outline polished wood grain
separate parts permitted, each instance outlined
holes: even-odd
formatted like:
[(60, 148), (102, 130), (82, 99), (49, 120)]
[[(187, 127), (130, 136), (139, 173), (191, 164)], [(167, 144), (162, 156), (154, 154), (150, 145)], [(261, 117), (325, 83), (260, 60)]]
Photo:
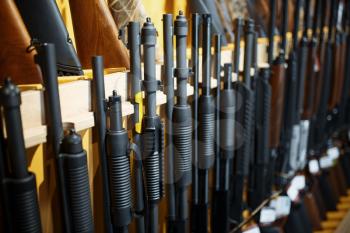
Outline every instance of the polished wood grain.
[(13, 0), (1, 0), (0, 3), (0, 71), (0, 79), (1, 85), (6, 76), (7, 78), (9, 75), (16, 84), (28, 84), (41, 83), (41, 73), (38, 65), (35, 64), (34, 60), (35, 50), (27, 54), (26, 49), (30, 44), (30, 37)]
[(70, 6), (77, 49), (78, 56), (84, 69), (91, 68), (91, 57), (97, 55), (102, 55), (104, 58), (104, 62), (105, 68), (111, 68), (122, 67), (129, 68), (129, 58), (127, 49), (124, 45), (118, 38), (118, 30), (105, 0), (87, 0), (83, 1), (79, 0), (70, 0), (69, 2)]

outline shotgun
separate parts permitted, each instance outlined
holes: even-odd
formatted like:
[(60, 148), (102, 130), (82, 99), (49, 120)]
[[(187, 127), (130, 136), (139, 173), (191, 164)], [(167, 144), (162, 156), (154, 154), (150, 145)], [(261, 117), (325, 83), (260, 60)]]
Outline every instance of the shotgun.
[(173, 119), (174, 99), (174, 95), (173, 60), (173, 14), (163, 14), (163, 30), (164, 34), (163, 38), (164, 52), (164, 64), (162, 67), (162, 71), (165, 75), (161, 75), (166, 79), (163, 80), (165, 88), (165, 93), (167, 97), (166, 108), (166, 148), (167, 162), (166, 160), (167, 180), (167, 199), (168, 203), (167, 228), (167, 232), (171, 233), (175, 232), (176, 222), (175, 191), (174, 163), (174, 156), (173, 133)]
[(215, 184), (213, 198), (212, 217), (212, 231), (225, 233), (228, 232), (229, 226), (228, 218), (229, 212), (228, 204), (229, 200), (229, 184), (231, 172), (230, 170), (232, 161), (233, 161), (234, 151), (234, 131), (235, 95), (232, 85), (232, 64), (224, 64), (224, 88), (220, 94), (220, 102), (218, 107), (219, 111), (219, 127), (220, 131), (219, 150), (216, 157), (215, 168)]
[(208, 232), (208, 227), (209, 223), (208, 220), (209, 198), (209, 170), (212, 166), (214, 161), (214, 153), (215, 145), (214, 147), (215, 131), (215, 117), (214, 100), (211, 91), (211, 64), (210, 60), (211, 56), (211, 14), (204, 14), (202, 17), (202, 29), (203, 33), (202, 40), (203, 55), (202, 60), (202, 93), (199, 98), (198, 123), (198, 144), (198, 197), (198, 219), (197, 232), (203, 233)]
[(310, 6), (310, 1), (305, 1), (304, 12), (304, 28), (298, 51), (298, 62), (297, 97), (295, 110), (296, 112), (294, 124), (293, 129), (293, 137), (291, 143), (290, 165), (293, 172), (303, 168), (305, 166), (306, 158), (307, 146), (309, 127), (309, 119), (302, 119), (303, 108), (305, 89), (306, 75), (307, 67), (308, 47), (309, 42), (308, 37), (309, 24)]
[(58, 8), (55, 0), (42, 1), (38, 0), (31, 1), (21, 0), (16, 0), (15, 2), (31, 37), (31, 44), (34, 45), (40, 43), (51, 43), (55, 45), (56, 49), (56, 58), (58, 75), (83, 75), (82, 67), (75, 50)]
[(113, 228), (113, 232), (118, 233), (128, 233), (128, 226), (132, 220), (131, 201), (131, 189), (129, 149), (129, 145), (128, 132), (123, 128), (121, 104), (121, 96), (117, 95), (116, 91), (113, 91), (113, 95), (108, 98), (107, 106), (107, 117), (109, 120), (109, 127), (107, 127), (106, 136), (106, 152), (108, 163), (108, 169), (110, 190), (111, 210), (111, 215)]
[(130, 100), (134, 107), (134, 114), (132, 120), (134, 126), (132, 132), (133, 138), (131, 148), (133, 151), (134, 184), (135, 185), (134, 190), (135, 193), (134, 198), (134, 216), (136, 220), (136, 224), (137, 232), (144, 233), (145, 231), (145, 226), (144, 213), (145, 209), (144, 196), (143, 169), (142, 160), (140, 151), (141, 147), (141, 131), (143, 112), (143, 101), (141, 89), (141, 51), (140, 42), (141, 44), (140, 35), (140, 22), (129, 22), (127, 29), (128, 31), (128, 41), (127, 46), (129, 50), (130, 58), (130, 72), (128, 73), (129, 81), (131, 78), (131, 93)]
[(45, 112), (47, 123), (47, 140), (48, 150), (56, 159), (57, 180), (58, 188), (60, 193), (61, 209), (62, 218), (63, 222), (62, 226), (65, 232), (75, 232), (80, 231), (93, 232), (94, 228), (92, 216), (88, 175), (86, 153), (82, 148), (80, 136), (73, 131), (64, 137), (59, 98), (56, 63), (55, 46), (51, 44), (44, 43), (36, 47), (38, 53), (35, 59), (41, 68), (43, 79), (43, 83), (45, 88), (44, 95)]
[(162, 180), (163, 174), (162, 174), (164, 139), (164, 126), (156, 112), (156, 91), (160, 88), (160, 84), (156, 79), (155, 66), (155, 49), (157, 32), (150, 18), (148, 17), (141, 30), (141, 44), (143, 45), (144, 75), (143, 85), (145, 89), (145, 114), (142, 120), (141, 145), (142, 157), (144, 168), (145, 181), (148, 213), (147, 232), (151, 233), (155, 233), (159, 232), (158, 225), (158, 204), (163, 194)]
[(239, 77), (240, 59), (240, 45), (242, 32), (243, 22), (242, 18), (237, 18), (235, 22), (236, 27), (235, 38), (234, 50), (233, 57), (233, 72), (235, 72), (237, 76), (238, 77)]
[(271, 15), (269, 29), (269, 38), (268, 57), (268, 61), (270, 65), (271, 74), (270, 80), (270, 84), (272, 89), (271, 98), (271, 108), (270, 117), (269, 138), (270, 162), (267, 186), (268, 192), (270, 193), (274, 183), (275, 169), (276, 160), (278, 156), (277, 150), (280, 143), (280, 136), (282, 124), (282, 120), (284, 104), (286, 75), (285, 62), (285, 52), (281, 49), (278, 57), (273, 61), (273, 51), (274, 43), (273, 39), (274, 37), (276, 4), (275, 0), (270, 0), (271, 11)]
[[(243, 218), (242, 214), (244, 209), (244, 203), (243, 198), (244, 186), (248, 173), (249, 163), (252, 151), (251, 149), (252, 127), (253, 123), (252, 121), (254, 112), (254, 92), (252, 88), (252, 83), (250, 71), (251, 71), (252, 64), (253, 46), (255, 29), (253, 20), (250, 19), (245, 22), (245, 41), (243, 81), (237, 81), (235, 84), (235, 89), (237, 93), (236, 105), (242, 105), (236, 112), (236, 121), (242, 128), (241, 132), (236, 129), (235, 144), (238, 146), (235, 155), (235, 162), (234, 173), (231, 186), (232, 184), (233, 193), (231, 201), (232, 206), (230, 209), (230, 216), (232, 223), (236, 226), (241, 222)], [(242, 141), (238, 141), (241, 139), (242, 137)]]
[(104, 58), (105, 68), (111, 68), (122, 67), (129, 68), (129, 60), (127, 48), (123, 44), (118, 38), (118, 30), (105, 0), (85, 1), (83, 5), (80, 0), (69, 0), (69, 3), (72, 16), (73, 26), (77, 48), (78, 55), (84, 69), (88, 69), (91, 68), (91, 57), (97, 55), (102, 55)]
[(250, 189), (248, 195), (248, 200), (250, 208), (254, 209), (258, 207), (267, 196), (266, 183), (267, 182), (266, 177), (268, 173), (269, 157), (268, 136), (269, 123), (269, 119), (271, 104), (271, 87), (269, 83), (270, 71), (268, 68), (261, 68), (256, 80), (255, 85), (255, 118), (256, 120), (254, 132), (255, 132), (255, 151), (254, 162), (251, 170)]
[(172, 118), (174, 127), (173, 130), (173, 135), (175, 167), (174, 167), (176, 182), (175, 186), (176, 196), (176, 228), (177, 232), (187, 232), (188, 230), (189, 209), (187, 201), (188, 191), (188, 187), (191, 183), (192, 179), (192, 173), (191, 169), (192, 163), (192, 159), (191, 155), (192, 151), (192, 117), (191, 119), (192, 114), (191, 109), (187, 102), (187, 80), (190, 74), (190, 70), (187, 66), (186, 51), (187, 45), (188, 23), (182, 11), (179, 11), (179, 15), (177, 15), (174, 24), (174, 34), (176, 38), (176, 67), (174, 70), (174, 75), (177, 80), (176, 103), (173, 109), (173, 116)]
[(191, 232), (198, 232), (198, 226), (200, 226), (199, 218), (200, 214), (199, 195), (198, 165), (198, 113), (199, 107), (198, 109), (199, 91), (198, 85), (199, 77), (199, 26), (200, 16), (197, 12), (192, 15), (192, 27), (191, 34), (192, 32), (191, 44), (191, 63), (193, 75), (192, 83), (194, 92), (193, 95), (192, 113), (193, 117), (193, 133), (192, 138), (193, 142), (192, 153), (192, 186), (191, 221)]
[(110, 196), (108, 174), (107, 161), (107, 157), (105, 148), (106, 142), (105, 143), (106, 127), (106, 123), (105, 92), (104, 77), (103, 56), (96, 56), (92, 58), (92, 65), (93, 77), (91, 86), (92, 88), (92, 109), (94, 113), (96, 131), (94, 135), (98, 144), (99, 157), (101, 166), (102, 184), (103, 205), (104, 215), (104, 227), (105, 232), (112, 233), (112, 226), (110, 208)]
[[(2, 51), (0, 57), (0, 77), (6, 77), (8, 76), (13, 77), (13, 81), (18, 84), (42, 83), (42, 80), (40, 70), (38, 66), (34, 62), (34, 56), (37, 52), (34, 50), (27, 50), (30, 43), (30, 37), (26, 28), (22, 20), (14, 1), (10, 0), (4, 0), (0, 2), (1, 13), (0, 14), (0, 32), (2, 36), (0, 38), (0, 50)], [(20, 65), (21, 69), (18, 68)]]
[(1, 185), (2, 185), (6, 192), (4, 196), (4, 207), (8, 210), (9, 232), (32, 232), (38, 233), (42, 232), (41, 226), (40, 213), (37, 196), (36, 179), (34, 174), (28, 171), (22, 124), (21, 114), (20, 111), (21, 99), (20, 92), (16, 85), (13, 84), (10, 78), (4, 80), (4, 84), (0, 90), (0, 103), (3, 110), (3, 114), (4, 124), (6, 128), (7, 139), (6, 137), (7, 153), (3, 151), (4, 153), (0, 159), (5, 159), (7, 165)]

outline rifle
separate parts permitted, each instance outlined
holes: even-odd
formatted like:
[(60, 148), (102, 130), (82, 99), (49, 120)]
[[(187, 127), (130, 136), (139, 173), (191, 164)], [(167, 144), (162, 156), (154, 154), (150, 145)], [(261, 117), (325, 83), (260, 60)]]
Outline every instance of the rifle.
[(308, 52), (307, 67), (305, 85), (305, 94), (304, 98), (303, 107), (302, 119), (311, 119), (314, 113), (314, 102), (317, 79), (319, 74), (320, 67), (319, 60), (317, 52), (317, 48), (318, 42), (317, 40), (319, 36), (318, 31), (320, 21), (321, 11), (322, 3), (321, 5), (321, 0), (316, 0), (314, 12), (314, 16), (312, 30), (312, 36), (309, 42)]
[(191, 232), (198, 232), (198, 226), (200, 226), (200, 222), (199, 215), (200, 217), (199, 192), (198, 167), (198, 113), (199, 107), (198, 109), (199, 91), (198, 87), (199, 73), (199, 26), (200, 16), (197, 12), (192, 15), (192, 25), (191, 52), (191, 61), (193, 76), (192, 85), (193, 83), (193, 107), (192, 111), (193, 119), (193, 126), (194, 126), (192, 138), (193, 139), (192, 156), (192, 195), (191, 218)]
[[(214, 34), (218, 34), (225, 35), (225, 31), (223, 27), (219, 16), (215, 5), (215, 2), (210, 0), (191, 0), (189, 4), (190, 4), (190, 6), (191, 12), (195, 13), (204, 14), (210, 14), (212, 19), (212, 29)], [(227, 42), (226, 38), (223, 38), (222, 44), (226, 46), (228, 42)]]
[(224, 233), (228, 232), (229, 222), (228, 223), (229, 207), (227, 204), (229, 201), (229, 184), (231, 172), (230, 169), (234, 154), (234, 141), (232, 140), (234, 137), (234, 124), (235, 102), (235, 94), (232, 85), (232, 64), (224, 64), (224, 89), (220, 93), (220, 102), (217, 108), (219, 109), (219, 127), (220, 131), (219, 150), (216, 157), (215, 172), (215, 187), (213, 197), (212, 218), (212, 226), (213, 232), (220, 232)]
[(109, 127), (107, 127), (106, 138), (106, 153), (108, 161), (109, 181), (110, 189), (111, 211), (111, 215), (113, 228), (113, 232), (120, 233), (128, 233), (128, 226), (132, 220), (131, 201), (130, 167), (129, 152), (129, 145), (128, 132), (123, 128), (122, 121), (121, 96), (117, 95), (116, 91), (114, 91), (112, 96), (109, 97), (107, 104), (107, 116), (109, 119)]
[(92, 109), (94, 113), (96, 131), (95, 135), (98, 143), (99, 157), (101, 165), (102, 181), (102, 187), (104, 216), (105, 232), (112, 233), (112, 226), (110, 209), (110, 196), (108, 174), (107, 162), (107, 158), (105, 146), (106, 144), (105, 140), (106, 130), (106, 119), (105, 96), (104, 73), (103, 60), (103, 56), (96, 56), (92, 58), (92, 65), (93, 77), (91, 86), (92, 88)]
[(256, 80), (255, 85), (255, 115), (256, 120), (255, 127), (255, 151), (254, 162), (251, 170), (250, 189), (248, 194), (248, 198), (249, 206), (253, 209), (257, 208), (267, 196), (266, 183), (267, 182), (266, 177), (268, 173), (269, 158), (268, 137), (269, 121), (269, 117), (271, 105), (271, 87), (269, 83), (270, 71), (268, 68), (261, 68)]
[[(4, 77), (8, 76), (13, 77), (13, 81), (18, 84), (41, 83), (42, 79), (39, 67), (34, 62), (34, 56), (37, 52), (34, 50), (26, 50), (30, 42), (30, 37), (21, 18), (15, 3), (11, 0), (4, 0), (0, 2), (0, 32), (2, 36), (0, 38), (0, 49), (1, 53), (0, 58), (0, 77)], [(17, 69), (20, 65), (21, 69)]]
[(174, 165), (174, 157), (173, 134), (173, 119), (174, 98), (173, 59), (173, 33), (172, 29), (173, 25), (173, 18), (172, 14), (163, 14), (163, 30), (164, 34), (163, 38), (164, 52), (164, 64), (162, 67), (163, 77), (165, 77), (164, 81), (165, 87), (165, 93), (167, 97), (166, 108), (166, 144), (167, 152), (166, 150), (167, 160), (167, 183), (168, 205), (167, 228), (167, 232), (171, 233), (175, 232), (176, 222), (175, 188)]
[(78, 55), (84, 68), (91, 68), (91, 57), (98, 54), (104, 56), (105, 66), (107, 68), (124, 67), (128, 69), (129, 67), (129, 61), (127, 49), (118, 38), (118, 30), (105, 0), (86, 1), (83, 5), (80, 0), (69, 0), (70, 7), (72, 15), (73, 26), (76, 42)]
[(83, 74), (81, 65), (66, 28), (61, 15), (57, 6), (56, 1), (52, 0), (45, 1), (37, 0), (32, 1), (22, 0), (15, 0), (15, 2), (31, 37), (31, 44), (35, 45), (39, 43), (53, 43), (57, 49), (56, 50), (57, 71), (59, 75), (79, 75)]
[[(252, 121), (254, 112), (254, 93), (252, 89), (252, 82), (250, 72), (252, 65), (253, 46), (255, 29), (253, 20), (250, 19), (246, 21), (245, 30), (245, 48), (243, 81), (239, 81), (235, 83), (235, 89), (237, 93), (236, 105), (238, 106), (239, 102), (237, 101), (242, 101), (241, 106), (236, 113), (236, 120), (242, 127), (242, 131), (240, 132), (236, 130), (235, 145), (241, 145), (236, 149), (235, 160), (235, 164), (234, 173), (232, 181), (232, 187), (233, 193), (231, 199), (230, 218), (236, 227), (242, 220), (242, 215), (244, 206), (243, 199), (244, 184), (248, 173), (249, 163), (252, 151), (251, 149), (252, 127), (253, 123)], [(239, 142), (239, 138), (243, 138), (243, 141)]]
[(211, 94), (211, 74), (210, 70), (211, 44), (211, 14), (204, 14), (202, 17), (202, 27), (203, 31), (202, 42), (203, 51), (202, 64), (202, 93), (199, 99), (199, 107), (198, 118), (199, 122), (198, 138), (200, 145), (198, 149), (198, 213), (198, 221), (197, 232), (203, 233), (208, 232), (208, 224), (209, 192), (209, 170), (212, 166), (214, 161), (215, 116), (214, 102), (213, 97)]
[[(0, 101), (3, 111), (3, 117), (6, 128), (7, 153), (1, 148), (2, 152), (4, 153), (0, 159), (6, 159), (7, 165), (6, 172), (3, 173), (4, 177), (2, 177), (1, 184), (5, 191), (3, 198), (4, 198), (4, 206), (7, 210), (9, 215), (6, 219), (11, 221), (7, 223), (9, 226), (9, 232), (33, 232), (38, 233), (42, 232), (36, 185), (36, 179), (34, 174), (28, 171), (21, 117), (20, 111), (21, 99), (20, 92), (16, 85), (13, 84), (9, 77), (5, 81), (3, 86), (0, 90)], [(0, 128), (1, 132), (4, 128)]]
[(270, 0), (271, 12), (269, 35), (268, 60), (270, 66), (271, 75), (270, 80), (270, 84), (272, 89), (271, 98), (271, 107), (270, 118), (269, 137), (270, 163), (267, 186), (268, 192), (270, 192), (274, 183), (274, 178), (275, 164), (277, 156), (277, 149), (280, 143), (280, 135), (282, 123), (282, 118), (284, 106), (285, 84), (286, 80), (285, 77), (286, 75), (284, 49), (280, 49), (279, 55), (273, 62), (273, 52), (274, 42), (273, 40), (274, 36), (276, 4), (275, 0)]
[(191, 156), (192, 150), (192, 117), (191, 109), (187, 102), (187, 81), (190, 71), (186, 63), (186, 58), (187, 38), (188, 28), (187, 21), (182, 11), (179, 11), (179, 14), (176, 18), (174, 25), (174, 34), (176, 38), (176, 67), (174, 70), (174, 75), (177, 79), (176, 104), (174, 105), (172, 118), (174, 127), (173, 135), (175, 162), (175, 170), (176, 184), (175, 188), (176, 194), (176, 218), (177, 232), (187, 232), (188, 225), (189, 211), (187, 200), (188, 192), (188, 187), (191, 183), (192, 179), (191, 172), (192, 160)]
[(158, 233), (158, 203), (163, 195), (163, 184), (162, 180), (163, 176), (162, 172), (164, 140), (164, 126), (156, 112), (156, 92), (159, 88), (160, 84), (156, 81), (155, 66), (155, 52), (156, 38), (157, 34), (153, 24), (148, 17), (141, 30), (141, 44), (143, 45), (144, 59), (144, 79), (143, 83), (145, 90), (145, 98), (146, 102), (145, 109), (145, 114), (142, 120), (141, 145), (144, 169), (146, 190), (148, 212), (149, 218), (147, 225), (147, 232), (152, 233)]
[(56, 64), (55, 45), (46, 43), (36, 47), (38, 54), (35, 58), (41, 68), (43, 79), (43, 83), (45, 88), (44, 95), (45, 113), (47, 121), (47, 140), (48, 150), (56, 159), (58, 185), (61, 199), (63, 226), (65, 232), (87, 231), (92, 233), (94, 228), (91, 207), (88, 173), (87, 166), (86, 153), (82, 148), (80, 136), (73, 131), (64, 137), (61, 116), (58, 87)]
[(305, 1), (304, 12), (304, 28), (298, 52), (298, 70), (297, 97), (295, 110), (296, 112), (294, 124), (293, 129), (293, 135), (298, 135), (297, 137), (293, 137), (291, 144), (291, 148), (290, 161), (291, 161), (290, 165), (293, 171), (304, 168), (306, 160), (307, 145), (309, 128), (309, 119), (302, 119), (303, 108), (305, 89), (305, 80), (307, 68), (306, 65), (307, 65), (308, 49), (308, 42), (309, 44), (308, 36), (310, 8), (310, 1)]
[(134, 123), (133, 132), (133, 144), (131, 145), (134, 152), (133, 163), (134, 170), (135, 188), (135, 194), (136, 192), (134, 211), (136, 222), (137, 232), (144, 233), (145, 231), (144, 211), (145, 207), (144, 201), (143, 174), (143, 169), (141, 156), (140, 152), (141, 144), (141, 128), (143, 113), (143, 102), (141, 88), (141, 65), (140, 42), (141, 44), (140, 35), (140, 22), (130, 22), (128, 25), (128, 46), (130, 57), (130, 71), (128, 74), (132, 84), (131, 98), (131, 102), (134, 106), (133, 125)]

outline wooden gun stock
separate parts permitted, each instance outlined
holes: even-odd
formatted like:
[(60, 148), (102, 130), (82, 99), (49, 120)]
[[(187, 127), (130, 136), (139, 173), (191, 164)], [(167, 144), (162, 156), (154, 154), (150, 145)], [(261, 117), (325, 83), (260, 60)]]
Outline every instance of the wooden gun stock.
[(279, 144), (282, 119), (285, 87), (285, 79), (286, 71), (284, 62), (278, 62), (277, 60), (278, 64), (273, 64), (271, 68), (271, 72), (270, 84), (272, 89), (271, 104), (270, 124), (269, 133), (269, 148), (277, 148)]
[(317, 76), (319, 77), (315, 80), (315, 92), (313, 100), (313, 113), (317, 113), (320, 102), (322, 90), (322, 82), (323, 82), (322, 78), (324, 75), (324, 59), (326, 51), (326, 42), (324, 41), (320, 41), (320, 43), (317, 54), (319, 59), (320, 69)]
[(334, 54), (334, 67), (332, 81), (331, 92), (328, 104), (328, 110), (331, 110), (330, 111), (335, 108), (338, 103), (339, 99), (340, 101), (341, 89), (343, 84), (344, 76), (344, 51), (346, 50), (345, 43), (340, 43), (340, 41), (339, 41), (335, 43)]
[(129, 57), (127, 49), (118, 38), (118, 30), (105, 0), (87, 0), (83, 2), (80, 0), (69, 0), (72, 15), (73, 25), (77, 48), (77, 52), (83, 68), (91, 68), (91, 56), (100, 55), (104, 57), (105, 64), (105, 68), (125, 67), (129, 69)]
[(42, 79), (39, 67), (35, 64), (34, 60), (35, 50), (27, 53), (27, 49), (30, 44), (30, 37), (15, 4), (13, 0), (2, 0), (0, 3), (0, 74), (0, 80), (2, 80), (9, 75), (16, 84), (26, 84), (41, 83)]

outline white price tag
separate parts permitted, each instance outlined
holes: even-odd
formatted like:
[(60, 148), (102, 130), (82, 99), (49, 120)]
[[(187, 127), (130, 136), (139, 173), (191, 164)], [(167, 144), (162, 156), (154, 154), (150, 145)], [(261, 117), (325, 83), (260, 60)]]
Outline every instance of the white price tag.
[(243, 233), (260, 233), (260, 228), (258, 226), (254, 226), (252, 227), (251, 227), (243, 231)]
[(308, 166), (309, 167), (309, 171), (311, 174), (315, 174), (319, 172), (319, 170), (320, 170), (318, 161), (315, 159), (311, 160), (310, 159)]
[(305, 176), (301, 175), (298, 175), (294, 177), (291, 183), (291, 186), (294, 186), (297, 190), (301, 190), (305, 188), (306, 184)]
[(289, 198), (293, 201), (296, 201), (299, 195), (299, 190), (292, 186), (290, 186), (287, 191), (287, 194)]
[(324, 169), (329, 168), (333, 166), (333, 159), (328, 156), (324, 156), (320, 158), (319, 163), (321, 168)]
[(338, 159), (338, 158), (340, 154), (340, 152), (338, 148), (336, 147), (332, 147), (331, 149), (330, 147), (327, 151), (327, 154), (330, 158), (334, 160)]
[(291, 206), (291, 199), (287, 196), (279, 196), (275, 201), (275, 206), (276, 216), (279, 217), (283, 217), (289, 215)]
[(274, 222), (276, 219), (276, 212), (273, 208), (267, 207), (265, 207), (261, 210), (260, 215), (260, 223), (264, 224), (268, 224)]

